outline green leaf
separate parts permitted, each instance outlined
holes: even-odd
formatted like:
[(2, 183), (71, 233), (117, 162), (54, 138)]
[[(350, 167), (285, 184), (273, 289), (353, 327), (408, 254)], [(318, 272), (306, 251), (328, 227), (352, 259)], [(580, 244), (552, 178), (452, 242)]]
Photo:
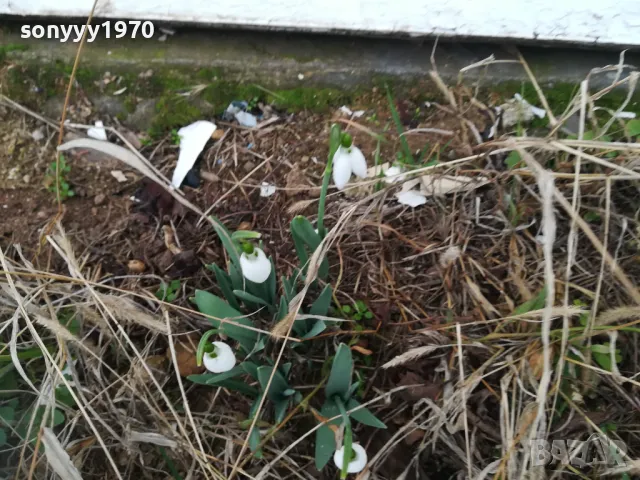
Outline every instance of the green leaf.
[(640, 135), (640, 119), (632, 119), (634, 120), (630, 120), (627, 124), (627, 129), (629, 136), (633, 137), (636, 136)]
[(536, 296), (517, 307), (512, 315), (519, 315), (544, 308), (546, 300), (547, 291), (545, 286)]
[(233, 288), (237, 290), (244, 290), (244, 280), (242, 275), (240, 269), (235, 267), (233, 264), (229, 264), (228, 267), (229, 271), (229, 275)]
[(340, 396), (343, 400), (347, 400), (352, 377), (353, 365), (352, 354), (347, 344), (341, 343), (338, 348), (333, 363), (325, 391), (326, 397), (330, 398), (336, 395)]
[(307, 333), (306, 333), (302, 336), (305, 340), (306, 339), (312, 338), (318, 335), (326, 329), (326, 325), (324, 321), (320, 320), (317, 320), (312, 326)]
[(252, 377), (254, 380), (258, 380), (258, 365), (252, 362), (246, 361), (240, 365), (248, 375)]
[(310, 308), (309, 313), (313, 315), (326, 316), (328, 312), (331, 303), (332, 295), (332, 290), (330, 285), (326, 285), (318, 297), (313, 303)]
[(233, 241), (238, 242), (242, 240), (258, 239), (261, 238), (261, 234), (257, 232), (253, 231), (239, 230), (232, 233), (231, 237)]
[[(249, 319), (242, 316), (242, 314), (232, 307), (222, 299), (208, 292), (200, 290), (196, 290), (195, 295), (195, 300), (200, 312), (215, 318), (208, 318), (209, 322), (222, 333), (239, 342), (248, 353), (252, 350), (258, 338), (258, 332), (240, 327), (239, 325), (252, 326), (254, 325)], [(240, 325), (225, 323), (223, 324), (220, 320), (224, 318), (227, 318)]]
[(283, 421), (289, 406), (290, 400), (289, 398), (284, 398), (274, 403), (274, 420), (277, 425)]
[(281, 278), (283, 286), (284, 296), (286, 299), (286, 303), (290, 302), (294, 298), (296, 294), (293, 282), (287, 277), (281, 277)]
[(270, 275), (265, 284), (263, 284), (266, 289), (267, 299), (271, 307), (277, 303), (277, 283), (275, 263), (272, 256), (269, 259), (271, 263), (271, 271)]
[(217, 282), (224, 296), (227, 301), (232, 307), (236, 309), (240, 309), (240, 306), (233, 292), (233, 288), (231, 284), (231, 280), (230, 276), (219, 267), (215, 263), (211, 267), (216, 277)]
[[(319, 246), (322, 240), (318, 233), (316, 233), (312, 225), (306, 217), (298, 215), (291, 222), (291, 229), (294, 234), (294, 244), (296, 235), (305, 245), (309, 247), (311, 253), (313, 253)], [(328, 262), (326, 258), (323, 258), (318, 271), (318, 277), (324, 279), (328, 274)], [(306, 266), (304, 270), (306, 272)]]
[(343, 313), (348, 314), (349, 314), (353, 311), (352, 310), (351, 306), (347, 305), (343, 305), (341, 309)]
[(2, 428), (0, 428), (0, 447), (4, 446), (7, 442), (7, 435), (6, 431)]
[(241, 290), (234, 290), (233, 293), (236, 297), (246, 302), (253, 303), (266, 306), (270, 305), (264, 300), (255, 295), (249, 293)]
[(510, 153), (505, 160), (505, 165), (510, 169), (514, 169), (522, 160), (521, 156), (520, 156), (519, 152), (514, 150), (510, 152)]
[(0, 407), (0, 417), (4, 422), (9, 423), (13, 422), (15, 415), (15, 409), (11, 407), (7, 406), (3, 406), (5, 407)]
[(262, 453), (261, 450), (257, 450), (260, 443), (260, 432), (258, 426), (256, 425), (251, 432), (249, 439), (249, 446), (251, 451), (254, 452), (254, 456), (258, 459), (264, 458)]
[(55, 408), (53, 414), (53, 426), (55, 427), (60, 425), (64, 423), (65, 421), (65, 416), (63, 412), (59, 409)]
[(257, 389), (248, 385), (246, 382), (240, 380), (228, 379), (219, 380), (212, 383), (212, 378), (216, 375), (212, 374), (203, 374), (199, 375), (191, 375), (186, 378), (194, 383), (217, 387), (220, 387), (239, 392), (250, 397), (255, 397), (258, 393)]
[(241, 268), (240, 264), (238, 251), (233, 241), (232, 237), (230, 233), (222, 223), (214, 216), (209, 216), (210, 219), (216, 232), (218, 235), (233, 264), (237, 269)]
[[(335, 435), (332, 430), (328, 427), (329, 424), (338, 425), (341, 419), (337, 419), (321, 426), (320, 426), (316, 432), (315, 449), (315, 464), (317, 470), (322, 470), (331, 458), (336, 450), (336, 444)], [(336, 404), (328, 399), (323, 406), (320, 413), (324, 417), (328, 419), (341, 414)]]
[[(288, 383), (282, 374), (276, 370), (267, 395), (270, 400), (274, 402), (280, 401), (283, 397), (283, 392), (289, 389)], [(263, 391), (265, 391), (270, 377), (273, 371), (273, 367), (269, 366), (262, 366), (257, 368), (258, 380)]]
[[(608, 371), (613, 371), (613, 366), (611, 362), (610, 345), (611, 343), (607, 342), (603, 344), (593, 344), (591, 348), (594, 360), (597, 362), (600, 367)], [(623, 360), (619, 349), (615, 349), (615, 360), (616, 364)]]
[(411, 150), (406, 139), (404, 135), (404, 127), (402, 123), (389, 87), (385, 85), (386, 89), (387, 97), (390, 108), (393, 121), (396, 127), (397, 132), (399, 136), (401, 143), (402, 150), (406, 161), (412, 164), (414, 163), (414, 159), (412, 155)]
[(234, 378), (241, 375), (245, 373), (244, 369), (241, 365), (237, 365), (230, 370), (226, 372), (221, 373), (212, 375), (207, 382), (208, 385), (215, 385), (228, 379)]
[[(358, 410), (350, 414), (350, 417), (362, 424), (381, 429), (386, 429), (386, 425), (381, 421), (369, 410), (365, 407), (363, 407)], [(347, 410), (350, 410), (359, 406), (361, 404), (356, 400), (352, 398), (349, 401), (346, 406)]]

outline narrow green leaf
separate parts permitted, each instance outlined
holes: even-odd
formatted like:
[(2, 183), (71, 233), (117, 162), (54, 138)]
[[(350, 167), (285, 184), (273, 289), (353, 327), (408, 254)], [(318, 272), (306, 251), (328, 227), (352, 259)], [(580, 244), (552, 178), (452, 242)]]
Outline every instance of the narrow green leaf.
[(7, 435), (6, 431), (2, 428), (0, 428), (0, 447), (4, 446), (7, 442)]
[(510, 169), (514, 169), (522, 160), (520, 155), (519, 152), (514, 150), (510, 152), (510, 153), (505, 160), (505, 165)]
[[(267, 394), (268, 397), (271, 401), (276, 402), (280, 401), (283, 397), (283, 392), (289, 389), (288, 383), (279, 371), (276, 371)], [(273, 367), (269, 366), (262, 366), (257, 368), (258, 380), (263, 391), (265, 391), (270, 377), (273, 371)]]
[(327, 398), (331, 398), (335, 395), (340, 396), (343, 400), (347, 399), (351, 382), (353, 367), (352, 353), (346, 344), (341, 343), (338, 348), (332, 366), (325, 392)]
[(256, 425), (251, 432), (249, 439), (249, 444), (250, 450), (255, 454), (253, 455), (258, 459), (264, 458), (262, 453), (261, 450), (257, 450), (260, 443), (260, 433), (259, 429)]
[(228, 267), (229, 271), (229, 275), (233, 289), (238, 290), (244, 290), (244, 280), (242, 275), (240, 269), (235, 267), (233, 264), (229, 264)]
[(539, 293), (536, 296), (517, 307), (514, 312), (514, 315), (519, 315), (544, 308), (546, 300), (546, 296), (547, 292), (546, 287), (543, 287)]
[[(219, 329), (219, 332), (227, 335), (240, 343), (248, 353), (252, 350), (258, 337), (258, 332), (244, 328), (238, 325), (254, 326), (251, 321), (219, 297), (205, 291), (200, 290), (196, 290), (195, 295), (195, 300), (200, 312), (215, 318), (208, 318), (209, 322), (215, 327)], [(225, 323), (223, 325), (220, 319), (227, 318), (240, 325)]]
[(274, 420), (277, 425), (283, 421), (289, 406), (290, 400), (289, 398), (284, 398), (274, 403)]
[(245, 373), (245, 370), (240, 366), (242, 365), (238, 365), (229, 370), (229, 371), (217, 374), (214, 374), (205, 382), (209, 385), (213, 385), (218, 384), (223, 381), (232, 378), (239, 376)]
[(270, 306), (266, 301), (259, 297), (250, 293), (240, 290), (234, 290), (233, 293), (236, 297), (246, 302), (253, 303), (266, 306)]
[(254, 397), (258, 395), (258, 392), (256, 388), (252, 387), (245, 382), (241, 380), (229, 379), (225, 379), (217, 381), (212, 381), (213, 374), (204, 374), (200, 375), (191, 375), (186, 378), (195, 383), (216, 387), (221, 387), (242, 393), (250, 397)]
[(332, 290), (330, 285), (326, 285), (325, 287), (318, 297), (314, 302), (310, 308), (309, 313), (315, 315), (326, 316), (328, 312), (329, 308), (331, 304), (332, 294)]
[[(311, 253), (313, 253), (319, 246), (322, 240), (320, 236), (315, 230), (312, 225), (306, 217), (299, 215), (292, 220), (291, 225), (292, 232), (301, 239), (304, 244), (309, 247)], [(318, 272), (318, 278), (325, 279), (328, 274), (328, 270), (329, 268), (327, 259), (323, 257)], [(302, 271), (306, 272), (306, 268)]]
[(241, 366), (245, 372), (255, 380), (258, 380), (258, 365), (252, 362), (246, 361), (241, 364)]
[(289, 303), (294, 298), (296, 294), (293, 281), (287, 277), (282, 276), (281, 278), (283, 285), (283, 290), (285, 299), (286, 297), (286, 302)]
[(231, 236), (232, 240), (236, 242), (243, 240), (257, 239), (261, 238), (261, 234), (257, 232), (253, 231), (243, 230), (239, 230), (232, 233)]
[(215, 375), (211, 373), (205, 373), (203, 374), (196, 374), (190, 375), (186, 378), (192, 382), (198, 384), (207, 385), (209, 380)]
[(218, 235), (233, 264), (235, 265), (237, 269), (241, 269), (240, 264), (238, 251), (234, 243), (231, 235), (227, 228), (214, 216), (209, 216), (210, 219), (216, 232)]
[[(317, 470), (322, 470), (331, 458), (336, 450), (336, 442), (335, 435), (332, 430), (327, 426), (331, 424), (336, 425), (340, 424), (340, 419), (337, 419), (321, 426), (320, 426), (316, 432), (315, 451), (315, 464)], [(327, 400), (320, 411), (321, 415), (326, 418), (332, 418), (340, 414), (340, 411), (333, 401)]]
[(270, 306), (276, 305), (277, 293), (277, 281), (275, 264), (273, 258), (274, 257), (270, 257), (271, 267), (271, 272), (269, 277), (264, 285), (265, 285), (267, 292), (267, 300)]
[(281, 297), (280, 298), (279, 307), (276, 316), (276, 322), (282, 320), (288, 313), (288, 304), (287, 299), (283, 296)]
[(291, 228), (292, 238), (294, 242), (294, 246), (298, 257), (301, 268), (305, 268), (308, 262), (309, 258), (303, 239), (294, 227), (294, 219), (291, 223)]
[(322, 320), (317, 320), (311, 327), (308, 332), (305, 333), (302, 337), (302, 338), (307, 339), (315, 337), (325, 330), (326, 329), (326, 325), (324, 321)]
[(224, 296), (227, 301), (232, 307), (236, 309), (240, 309), (240, 306), (233, 292), (233, 288), (231, 284), (231, 280), (230, 276), (219, 267), (215, 263), (211, 267), (216, 277), (217, 282)]
[[(381, 429), (386, 429), (386, 425), (381, 421), (369, 410), (365, 407), (363, 407), (352, 413), (351, 412), (350, 417), (362, 424)], [(360, 406), (360, 403), (356, 400), (352, 398), (347, 402), (347, 411)]]
[(64, 423), (65, 421), (65, 416), (63, 412), (60, 409), (56, 408), (53, 412), (53, 426), (55, 427), (60, 425)]
[(404, 135), (404, 127), (402, 123), (389, 87), (386, 85), (386, 89), (387, 97), (390, 108), (393, 121), (400, 139), (402, 150), (407, 162), (414, 163), (414, 159), (407, 141)]

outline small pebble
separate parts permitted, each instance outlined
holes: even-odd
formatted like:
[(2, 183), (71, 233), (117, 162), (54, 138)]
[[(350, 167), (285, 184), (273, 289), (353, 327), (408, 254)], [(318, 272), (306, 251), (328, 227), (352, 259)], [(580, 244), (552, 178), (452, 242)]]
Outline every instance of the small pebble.
[(36, 215), (38, 219), (44, 219), (48, 217), (48, 214), (44, 211), (39, 211)]
[(138, 260), (130, 260), (128, 263), (128, 268), (131, 273), (143, 273), (146, 268), (145, 264), (142, 261)]
[(99, 194), (95, 196), (94, 200), (94, 204), (97, 205), (101, 205), (106, 199), (106, 195), (102, 194)]
[(30, 183), (31, 177), (29, 174), (25, 174), (22, 179), (25, 184), (26, 184)]
[(306, 156), (302, 156), (301, 161), (303, 163), (307, 163), (310, 159), (310, 157), (305, 155)]

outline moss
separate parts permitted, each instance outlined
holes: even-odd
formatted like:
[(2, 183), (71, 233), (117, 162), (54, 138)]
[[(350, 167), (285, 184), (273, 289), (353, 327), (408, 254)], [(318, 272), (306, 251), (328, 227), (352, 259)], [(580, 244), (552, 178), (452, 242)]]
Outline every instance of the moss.
[(23, 44), (9, 43), (10, 44), (0, 46), (0, 63), (4, 62), (9, 53), (13, 52), (24, 51), (28, 50), (28, 46)]
[(160, 98), (156, 104), (156, 113), (149, 134), (154, 138), (160, 137), (172, 129), (184, 126), (202, 118), (202, 113), (200, 109), (188, 102), (185, 97), (168, 94)]

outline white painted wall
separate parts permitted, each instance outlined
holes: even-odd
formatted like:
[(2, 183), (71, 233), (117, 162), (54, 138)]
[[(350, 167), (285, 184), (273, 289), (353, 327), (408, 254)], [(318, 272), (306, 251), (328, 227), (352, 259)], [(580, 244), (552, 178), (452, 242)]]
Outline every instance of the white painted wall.
[[(333, 30), (375, 33), (399, 33), (413, 35), (433, 35), (491, 37), (627, 45), (640, 45), (640, 0), (276, 0), (99, 0), (97, 15), (101, 17), (172, 21), (273, 28), (282, 28), (306, 31), (329, 31)], [(87, 16), (94, 0), (0, 0), (0, 14), (52, 16)]]

